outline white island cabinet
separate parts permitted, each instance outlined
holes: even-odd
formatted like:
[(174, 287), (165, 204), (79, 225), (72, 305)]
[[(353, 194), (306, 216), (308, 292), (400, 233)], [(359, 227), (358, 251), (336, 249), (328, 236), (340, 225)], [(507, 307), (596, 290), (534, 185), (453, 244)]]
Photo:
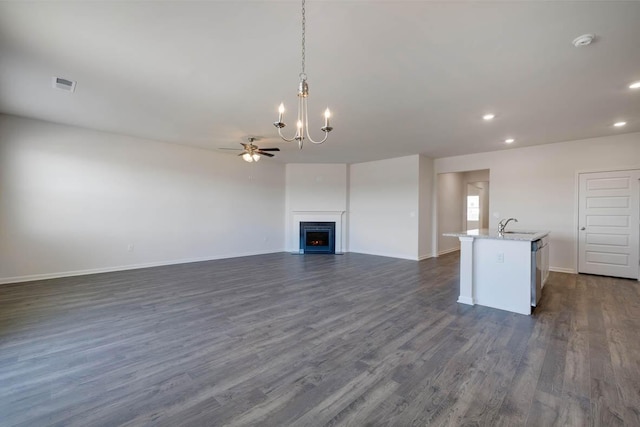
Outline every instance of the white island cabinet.
[[(538, 299), (548, 271), (547, 239), (548, 231), (510, 231), (500, 235), (497, 231), (484, 229), (443, 234), (447, 236), (458, 237), (461, 243), (460, 270), (460, 294), (458, 302), (472, 305), (476, 304), (528, 315), (531, 314), (532, 305), (536, 305), (536, 292), (537, 292)], [(539, 253), (534, 250), (543, 246)], [(536, 278), (538, 285), (536, 291)]]

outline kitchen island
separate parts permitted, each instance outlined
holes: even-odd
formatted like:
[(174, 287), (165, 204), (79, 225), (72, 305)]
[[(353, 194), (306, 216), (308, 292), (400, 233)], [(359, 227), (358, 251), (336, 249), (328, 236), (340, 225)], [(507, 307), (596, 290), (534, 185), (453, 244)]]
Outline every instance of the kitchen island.
[[(540, 293), (548, 274), (548, 231), (510, 231), (502, 233), (491, 229), (482, 229), (443, 234), (447, 236), (458, 237), (461, 243), (460, 268), (460, 295), (457, 302), (472, 305), (476, 304), (529, 315), (539, 299)], [(537, 253), (537, 248), (544, 248)]]

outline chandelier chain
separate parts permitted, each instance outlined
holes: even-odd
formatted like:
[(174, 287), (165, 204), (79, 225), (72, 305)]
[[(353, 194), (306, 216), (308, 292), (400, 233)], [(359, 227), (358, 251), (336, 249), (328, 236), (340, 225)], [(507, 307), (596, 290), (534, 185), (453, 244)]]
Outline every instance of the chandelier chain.
[(305, 5), (305, 0), (302, 0), (302, 51), (301, 49), (302, 55), (301, 54), (302, 60), (302, 69), (301, 76), (305, 76), (306, 78), (305, 67), (305, 40), (306, 26)]

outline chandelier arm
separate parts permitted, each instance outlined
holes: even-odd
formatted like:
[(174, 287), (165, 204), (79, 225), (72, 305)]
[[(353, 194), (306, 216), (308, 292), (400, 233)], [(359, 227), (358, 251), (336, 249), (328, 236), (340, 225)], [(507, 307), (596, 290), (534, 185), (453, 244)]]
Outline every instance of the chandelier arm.
[(325, 132), (325, 136), (324, 137), (321, 141), (317, 141), (313, 140), (310, 134), (309, 134), (308, 117), (307, 103), (305, 101), (304, 106), (304, 111), (306, 131), (306, 136), (309, 141), (315, 144), (321, 144), (327, 140), (328, 136), (328, 132)]
[(279, 127), (278, 129), (278, 133), (279, 135), (284, 141), (289, 142), (294, 142), (292, 141), (296, 140), (296, 136), (294, 134), (294, 137), (290, 138), (286, 138), (282, 133), (281, 129)]
[(309, 140), (311, 142), (315, 144), (321, 144), (327, 140), (328, 136), (328, 132), (325, 132), (325, 135), (323, 139), (319, 141), (317, 141), (313, 140), (309, 134), (307, 132), (307, 137)]

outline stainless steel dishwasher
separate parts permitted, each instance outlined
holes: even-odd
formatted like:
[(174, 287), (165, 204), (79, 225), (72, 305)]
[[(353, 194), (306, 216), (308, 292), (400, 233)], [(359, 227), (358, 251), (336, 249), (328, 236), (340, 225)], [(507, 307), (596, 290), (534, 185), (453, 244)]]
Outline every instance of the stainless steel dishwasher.
[(544, 237), (532, 242), (531, 247), (531, 306), (536, 307), (540, 300), (543, 287), (548, 275), (548, 237)]

